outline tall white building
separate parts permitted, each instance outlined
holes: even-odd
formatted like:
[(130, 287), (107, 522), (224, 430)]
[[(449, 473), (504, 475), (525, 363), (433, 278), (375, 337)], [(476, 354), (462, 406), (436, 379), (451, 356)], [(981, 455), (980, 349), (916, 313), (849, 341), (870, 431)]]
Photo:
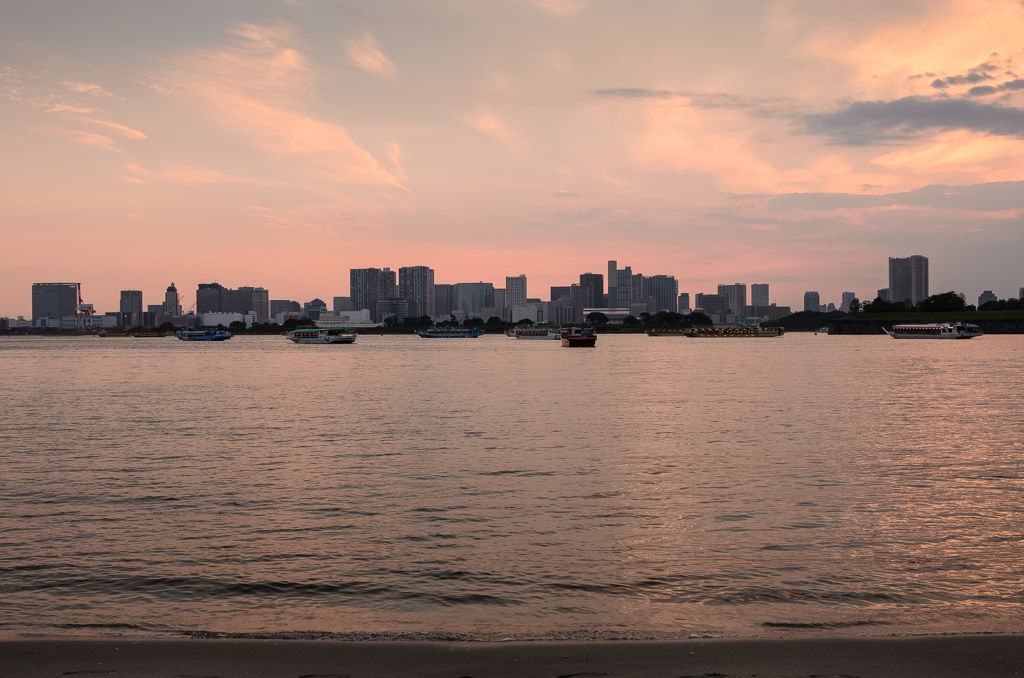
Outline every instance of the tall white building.
[(506, 276), (505, 301), (504, 306), (512, 307), (525, 306), (527, 303), (527, 278), (525, 274), (517, 276)]
[(913, 255), (906, 258), (889, 258), (889, 299), (893, 302), (909, 302), (912, 306), (929, 297), (929, 275), (928, 258), (921, 255)]
[(177, 290), (173, 282), (166, 288), (165, 295), (165, 300), (162, 309), (162, 313), (171, 316), (178, 316), (182, 315), (182, 310)]

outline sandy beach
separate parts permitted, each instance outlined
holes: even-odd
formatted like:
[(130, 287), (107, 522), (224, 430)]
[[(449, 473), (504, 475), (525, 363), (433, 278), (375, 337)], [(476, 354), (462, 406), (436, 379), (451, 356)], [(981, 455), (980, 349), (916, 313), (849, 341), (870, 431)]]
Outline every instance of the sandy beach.
[(512, 642), (506, 643), (366, 642), (193, 639), (12, 639), (0, 641), (0, 675), (7, 677), (102, 676), (111, 678), (232, 677), (298, 678), (367, 677), (507, 678), (526, 676), (581, 678), (608, 676), (614, 678), (738, 678), (776, 678), (842, 676), (873, 677), (1016, 676), (1024, 674), (1024, 635), (869, 638), (738, 640), (717, 639), (662, 642)]

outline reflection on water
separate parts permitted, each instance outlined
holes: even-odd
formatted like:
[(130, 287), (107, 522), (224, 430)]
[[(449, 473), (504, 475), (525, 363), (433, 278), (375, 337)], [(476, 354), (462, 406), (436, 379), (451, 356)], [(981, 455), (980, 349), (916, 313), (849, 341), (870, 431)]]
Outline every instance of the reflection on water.
[(895, 341), (886, 337), (790, 336), (748, 341), (602, 336), (593, 351), (487, 335), (475, 341), (363, 336), (352, 346), (297, 346), (277, 336), (198, 345), (169, 339), (15, 338), (1, 340), (3, 441), (0, 451), (0, 628), (268, 631), (482, 631), (535, 635), (563, 629), (637, 629), (770, 635), (804, 629), (865, 633), (1022, 629), (1024, 595), (1020, 392), (1024, 337), (990, 336), (966, 342)]

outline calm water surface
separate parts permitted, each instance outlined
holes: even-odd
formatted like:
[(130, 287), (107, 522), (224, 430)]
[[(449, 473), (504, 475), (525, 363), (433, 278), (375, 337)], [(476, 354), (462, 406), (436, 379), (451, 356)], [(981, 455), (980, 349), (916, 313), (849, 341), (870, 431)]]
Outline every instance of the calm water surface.
[(592, 350), (490, 336), (468, 341), (364, 335), (352, 346), (296, 346), (280, 337), (239, 337), (216, 345), (164, 339), (0, 338), (0, 630), (128, 632), (448, 631), (535, 637), (566, 632), (770, 635), (803, 631), (853, 634), (1024, 630), (1024, 530), (1021, 461), (1023, 336), (992, 336), (958, 342), (790, 334), (780, 339), (740, 341), (605, 335)]

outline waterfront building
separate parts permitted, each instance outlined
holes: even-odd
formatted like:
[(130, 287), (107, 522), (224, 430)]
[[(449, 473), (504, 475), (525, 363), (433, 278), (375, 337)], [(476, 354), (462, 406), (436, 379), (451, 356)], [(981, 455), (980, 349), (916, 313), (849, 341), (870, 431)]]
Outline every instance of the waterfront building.
[(563, 298), (568, 298), (570, 294), (570, 286), (552, 286), (550, 289), (550, 301), (557, 301)]
[(256, 312), (259, 322), (267, 322), (271, 317), (269, 291), (261, 287), (240, 287), (236, 289), (227, 288), (215, 282), (199, 284), (196, 296), (196, 313), (201, 315), (205, 313), (239, 313), (243, 316), (251, 311)]
[(345, 313), (351, 311), (351, 297), (345, 296), (334, 296), (332, 307), (335, 314)]
[(770, 305), (769, 292), (769, 284), (752, 284), (751, 287), (750, 304), (753, 306), (766, 307)]
[(242, 308), (242, 313), (256, 312), (256, 322), (261, 323), (269, 322), (270, 318), (269, 291), (261, 287), (239, 287), (237, 291), (241, 294)]
[(308, 302), (303, 305), (303, 317), (316, 321), (322, 313), (326, 313), (328, 309), (325, 302), (318, 298), (316, 298)]
[(607, 279), (608, 291), (605, 306), (609, 308), (618, 308), (617, 293), (617, 260), (610, 260), (606, 263), (608, 268), (607, 275)]
[(450, 284), (434, 284), (435, 306), (435, 317), (439, 317), (446, 318), (450, 316), (455, 307), (454, 304), (454, 285)]
[(763, 320), (772, 321), (792, 314), (791, 307), (787, 306), (777, 306), (773, 303), (766, 306), (760, 306), (748, 305), (745, 309), (744, 316), (748, 318), (759, 318)]
[(701, 311), (707, 314), (715, 313), (726, 314), (729, 312), (729, 299), (728, 295), (722, 294), (709, 294), (697, 293), (695, 296), (695, 310)]
[(414, 266), (410, 267), (400, 267), (399, 272), (399, 291), (397, 297), (410, 300), (415, 302), (420, 315), (429, 315), (433, 317), (436, 312), (436, 302), (434, 276), (434, 270), (426, 266)]
[(680, 293), (678, 299), (677, 312), (684, 314), (688, 314), (691, 312), (690, 301), (690, 297), (689, 293)]
[(742, 317), (747, 303), (747, 288), (746, 284), (738, 283), (733, 284), (718, 285), (718, 295), (725, 295), (728, 299), (728, 312), (736, 315)]
[(492, 283), (481, 282), (471, 283), (457, 283), (454, 287), (454, 308), (465, 313), (467, 318), (480, 317), (483, 307), (495, 307), (495, 291)]
[(300, 318), (302, 309), (301, 305), (297, 302), (289, 300), (270, 300), (270, 314), (271, 318), (275, 318), (282, 313), (299, 313)]
[(375, 307), (376, 316), (374, 317), (375, 323), (384, 323), (387, 318), (394, 318), (396, 324), (400, 324), (405, 318), (415, 318), (424, 314), (420, 312), (419, 305), (417, 301), (411, 299), (399, 298), (391, 298), (377, 301)]
[(45, 318), (59, 320), (67, 315), (75, 315), (78, 303), (78, 283), (32, 283), (32, 319)]
[(591, 291), (591, 299), (587, 306), (590, 307), (600, 307), (604, 305), (604, 278), (603, 274), (594, 274), (589, 272), (580, 275), (580, 281), (579, 283), (581, 287), (589, 287)]
[(807, 291), (804, 295), (804, 311), (813, 311), (817, 312), (821, 310), (820, 297), (819, 293), (816, 291)]
[(375, 268), (366, 268), (364, 269), (350, 269), (350, 283), (351, 309), (355, 310), (368, 309), (371, 317), (376, 317), (376, 301), (395, 297), (396, 280), (395, 273), (388, 268), (379, 269)]
[(928, 258), (921, 255), (913, 255), (906, 258), (889, 258), (889, 280), (890, 300), (896, 302), (904, 302), (914, 306), (929, 296), (929, 273)]
[(493, 291), (493, 306), (500, 309), (506, 307), (506, 292), (505, 288), (495, 288)]
[(246, 322), (246, 314), (235, 312), (210, 312), (201, 314), (201, 318), (200, 325), (204, 327), (213, 327), (222, 326), (226, 328), (230, 326), (232, 322)]
[(978, 301), (978, 309), (985, 303), (992, 301), (997, 301), (997, 297), (991, 290), (986, 290), (979, 296)]
[(161, 314), (171, 316), (182, 316), (182, 308), (177, 290), (173, 282), (165, 289), (165, 299), (162, 307)]
[(632, 299), (633, 283), (633, 274), (631, 268), (628, 266), (623, 269), (617, 269), (616, 274), (617, 279), (616, 286), (616, 306), (623, 308), (628, 308)]
[(505, 299), (502, 305), (510, 307), (526, 306), (527, 295), (527, 278), (525, 274), (515, 276), (506, 276)]
[(643, 277), (642, 298), (654, 298), (655, 312), (662, 311), (678, 312), (678, 282), (673, 276), (661, 275)]
[(880, 300), (888, 302), (889, 300), (889, 288), (883, 288), (877, 290), (876, 298), (880, 299)]
[(842, 300), (840, 310), (844, 312), (849, 312), (852, 301), (856, 298), (856, 294), (853, 292), (849, 292), (847, 291), (842, 293)]
[(138, 290), (122, 290), (120, 293), (120, 310), (123, 326), (132, 327), (140, 325), (142, 321), (143, 305), (143, 300), (142, 291)]
[(1020, 287), (1019, 292), (1018, 299), (1023, 300), (1024, 300), (1024, 287)]

